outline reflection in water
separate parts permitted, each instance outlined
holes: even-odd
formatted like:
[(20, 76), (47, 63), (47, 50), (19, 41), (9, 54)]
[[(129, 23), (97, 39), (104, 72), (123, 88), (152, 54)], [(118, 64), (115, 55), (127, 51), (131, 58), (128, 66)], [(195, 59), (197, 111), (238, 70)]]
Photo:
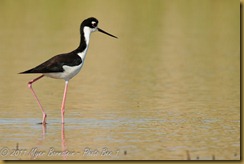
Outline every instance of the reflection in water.
[(63, 153), (62, 154), (64, 160), (68, 159), (67, 158), (65, 153), (64, 152), (65, 152), (67, 148), (66, 149), (65, 135), (64, 123), (62, 123), (61, 130), (61, 139), (62, 151)]
[(46, 126), (48, 125), (44, 124), (40, 124), (42, 125), (42, 139), (44, 140), (45, 139), (46, 131)]
[[(43, 156), (48, 157), (56, 157), (54, 156), (60, 157), (58, 156), (62, 157), (63, 160), (65, 160), (67, 159), (67, 155), (69, 155), (67, 149), (65, 138), (65, 125), (63, 124), (61, 124), (61, 139), (60, 141), (61, 145), (61, 149), (54, 147), (50, 145), (49, 149), (47, 150), (43, 150), (40, 148), (43, 143), (46, 139), (46, 132), (47, 124), (41, 124), (42, 128), (42, 136), (40, 140), (38, 138), (38, 142), (37, 146), (34, 147), (27, 153), (24, 155), (28, 155), (32, 158), (30, 159), (38, 159)], [(16, 149), (19, 150), (19, 144), (17, 143)]]

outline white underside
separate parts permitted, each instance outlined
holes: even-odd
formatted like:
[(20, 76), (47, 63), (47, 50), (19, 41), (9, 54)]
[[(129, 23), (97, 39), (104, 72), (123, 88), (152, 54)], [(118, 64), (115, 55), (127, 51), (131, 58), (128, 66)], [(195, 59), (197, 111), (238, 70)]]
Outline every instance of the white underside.
[(63, 66), (64, 72), (50, 73), (44, 73), (45, 76), (57, 79), (65, 79), (63, 80), (68, 81), (72, 78), (77, 74), (78, 74), (82, 67), (83, 63), (79, 64), (81, 65), (75, 66)]
[(82, 63), (80, 65), (76, 66), (69, 66), (65, 65), (63, 66), (64, 72), (50, 73), (44, 73), (45, 76), (57, 79), (65, 79), (63, 80), (68, 81), (72, 78), (79, 73), (84, 63), (88, 47), (88, 44), (87, 47), (83, 52), (78, 53), (78, 54), (82, 59)]
[(45, 75), (45, 76), (57, 79), (65, 79), (63, 80), (68, 81), (72, 78), (79, 73), (84, 63), (88, 47), (82, 52), (77, 54), (82, 58), (82, 63), (80, 65), (76, 66), (69, 66), (65, 65), (63, 66), (64, 72), (47, 73), (42, 74)]

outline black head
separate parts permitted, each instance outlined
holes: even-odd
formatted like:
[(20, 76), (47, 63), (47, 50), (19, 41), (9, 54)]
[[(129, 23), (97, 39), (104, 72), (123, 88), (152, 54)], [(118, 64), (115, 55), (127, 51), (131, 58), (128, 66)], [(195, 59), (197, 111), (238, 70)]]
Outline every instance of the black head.
[(117, 38), (117, 37), (102, 30), (103, 29), (98, 28), (98, 24), (99, 22), (96, 18), (92, 17), (85, 19), (81, 24), (80, 31), (81, 29), (81, 32), (87, 33), (85, 32), (89, 33), (93, 32), (98, 30), (98, 31), (108, 35), (112, 37)]
[(82, 22), (81, 27), (81, 28), (88, 27), (92, 29), (96, 29), (98, 24), (98, 20), (96, 18), (92, 17), (86, 19)]

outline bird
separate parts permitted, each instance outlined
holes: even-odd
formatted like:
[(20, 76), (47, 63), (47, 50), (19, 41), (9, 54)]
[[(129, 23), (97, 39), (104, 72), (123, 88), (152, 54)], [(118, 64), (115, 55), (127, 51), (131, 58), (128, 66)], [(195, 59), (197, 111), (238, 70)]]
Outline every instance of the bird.
[(96, 18), (92, 17), (90, 17), (84, 20), (83, 20), (80, 26), (80, 43), (78, 47), (74, 50), (70, 52), (61, 54), (54, 56), (48, 60), (33, 68), (19, 73), (20, 74), (41, 74), (41, 75), (34, 79), (28, 82), (28, 86), (37, 102), (42, 112), (42, 122), (39, 124), (46, 124), (46, 119), (47, 115), (44, 110), (44, 109), (39, 100), (32, 86), (33, 83), (37, 81), (46, 76), (51, 78), (58, 79), (63, 79), (65, 82), (65, 84), (63, 96), (61, 107), (61, 112), (62, 124), (64, 124), (64, 120), (65, 106), (66, 98), (68, 87), (69, 80), (79, 73), (84, 63), (87, 52), (89, 46), (90, 38), (91, 33), (98, 31), (107, 35), (114, 38), (119, 38), (97, 27), (99, 22)]

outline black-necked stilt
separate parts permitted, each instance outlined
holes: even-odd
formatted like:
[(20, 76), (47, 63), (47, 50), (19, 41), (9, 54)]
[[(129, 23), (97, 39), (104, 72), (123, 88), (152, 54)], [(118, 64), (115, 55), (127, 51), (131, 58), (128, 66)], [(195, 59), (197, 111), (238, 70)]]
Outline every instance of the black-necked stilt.
[(46, 124), (46, 118), (47, 116), (37, 96), (32, 87), (32, 83), (33, 83), (45, 76), (57, 79), (64, 79), (65, 81), (65, 85), (62, 103), (61, 107), (61, 111), (62, 123), (64, 123), (64, 115), (65, 107), (66, 95), (68, 87), (68, 83), (70, 79), (74, 77), (81, 69), (85, 59), (88, 48), (91, 33), (97, 31), (101, 32), (115, 38), (117, 38), (117, 37), (106, 32), (99, 28), (98, 27), (98, 21), (96, 18), (92, 17), (87, 19), (86, 19), (81, 23), (80, 30), (80, 44), (78, 48), (71, 52), (58, 55), (57, 55), (53, 57), (41, 64), (29, 70), (19, 73), (21, 74), (38, 73), (42, 74), (42, 75), (28, 82), (28, 86), (31, 90), (41, 109), (43, 115), (42, 124)]

